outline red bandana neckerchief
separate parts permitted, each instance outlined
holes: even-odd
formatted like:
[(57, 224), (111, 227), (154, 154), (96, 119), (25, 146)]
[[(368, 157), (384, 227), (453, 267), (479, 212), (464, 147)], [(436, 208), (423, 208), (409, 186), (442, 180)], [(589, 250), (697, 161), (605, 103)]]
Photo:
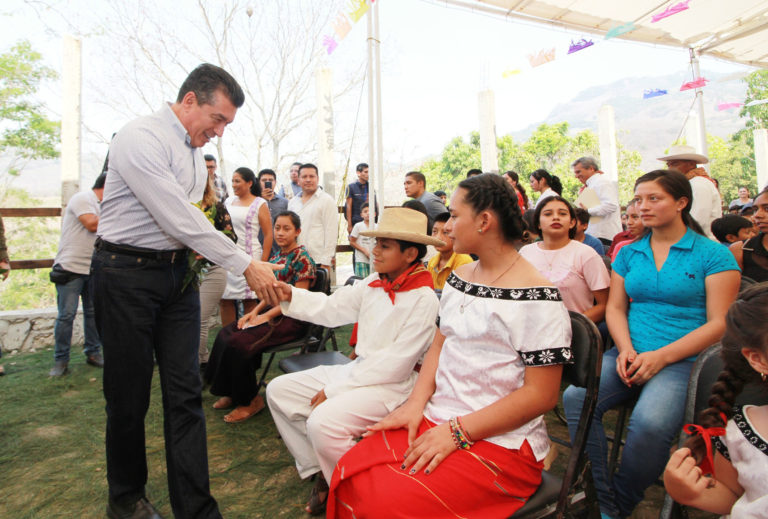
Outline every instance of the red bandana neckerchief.
[(395, 294), (398, 292), (403, 292), (422, 287), (427, 287), (434, 289), (432, 275), (420, 262), (408, 269), (391, 282), (387, 279), (377, 279), (368, 284), (371, 287), (381, 287), (389, 296), (394, 306), (395, 303)]
[[(696, 424), (687, 424), (682, 428), (687, 434), (692, 435), (697, 434), (701, 436), (705, 444), (706, 450), (705, 456), (699, 464), (703, 474), (710, 474), (715, 477), (713, 454), (712, 437), (717, 436), (723, 436), (727, 433), (724, 427), (715, 427), (705, 428)], [(723, 423), (727, 423), (727, 417), (722, 413), (719, 414)]]

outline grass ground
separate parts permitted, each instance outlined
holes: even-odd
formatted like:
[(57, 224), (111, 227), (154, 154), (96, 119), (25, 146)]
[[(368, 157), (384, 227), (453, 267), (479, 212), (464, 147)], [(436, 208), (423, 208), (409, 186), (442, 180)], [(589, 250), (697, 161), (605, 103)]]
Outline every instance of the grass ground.
[[(54, 380), (46, 375), (52, 364), (52, 350), (3, 358), (8, 375), (0, 379), (1, 410), (0, 415), (0, 490), (0, 517), (17, 519), (48, 518), (104, 518), (107, 492), (104, 440), (105, 413), (100, 370), (86, 365), (80, 349), (75, 347), (68, 375)], [(227, 424), (221, 419), (225, 412), (211, 409), (215, 397), (204, 391), (203, 402), (207, 423), (211, 488), (226, 518), (306, 518), (303, 508), (312, 483), (298, 479), (292, 459), (282, 444), (268, 410), (241, 424)], [(147, 455), (149, 468), (148, 495), (165, 517), (172, 517), (167, 490), (159, 380), (156, 375), (153, 379), (152, 401), (146, 420)], [(662, 488), (651, 488), (633, 517), (643, 519), (657, 517), (663, 498)], [(552, 433), (565, 437), (566, 429), (551, 416), (547, 420)], [(350, 326), (337, 330), (338, 341), (343, 352), (348, 341)], [(568, 453), (562, 448), (555, 467), (564, 464)], [(280, 373), (275, 364), (270, 373), (271, 378)]]

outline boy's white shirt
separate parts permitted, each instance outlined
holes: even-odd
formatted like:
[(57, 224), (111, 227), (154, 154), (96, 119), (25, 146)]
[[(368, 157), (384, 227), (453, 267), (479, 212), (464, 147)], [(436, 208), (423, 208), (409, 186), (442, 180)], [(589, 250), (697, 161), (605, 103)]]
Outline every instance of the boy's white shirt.
[(379, 278), (376, 272), (351, 286), (341, 287), (330, 296), (292, 287), (292, 301), (280, 303), (284, 315), (329, 327), (334, 327), (358, 322), (356, 359), (343, 367), (341, 375), (324, 388), (327, 398), (362, 386), (380, 386), (382, 401), (391, 412), (408, 397), (417, 377), (414, 367), (421, 359), (433, 341), (440, 302), (431, 287), (424, 287), (396, 293), (394, 305), (388, 294), (381, 288), (369, 287), (369, 283)]
[(375, 243), (375, 238), (360, 235), (360, 232), (369, 230), (368, 222), (362, 221), (354, 225), (350, 236), (357, 239), (357, 244), (361, 246), (368, 251), (368, 255), (366, 258), (358, 249), (354, 249), (355, 261), (359, 263), (366, 263), (371, 264), (371, 252)]

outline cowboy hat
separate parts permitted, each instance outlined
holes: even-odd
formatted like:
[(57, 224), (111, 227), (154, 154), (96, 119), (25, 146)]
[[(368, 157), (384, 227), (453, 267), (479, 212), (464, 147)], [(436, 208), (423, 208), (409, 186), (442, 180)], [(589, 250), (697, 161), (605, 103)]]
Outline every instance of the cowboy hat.
[(707, 164), (709, 161), (707, 157), (701, 154), (696, 153), (696, 149), (691, 146), (681, 145), (672, 146), (669, 151), (669, 155), (656, 159), (665, 162), (673, 160), (683, 160), (694, 161), (698, 164)]
[(385, 238), (399, 240), (427, 245), (440, 246), (445, 246), (444, 242), (426, 234), (428, 222), (426, 215), (418, 211), (412, 209), (400, 207), (384, 208), (381, 214), (377, 229), (373, 230), (360, 232), (361, 235), (378, 238)]

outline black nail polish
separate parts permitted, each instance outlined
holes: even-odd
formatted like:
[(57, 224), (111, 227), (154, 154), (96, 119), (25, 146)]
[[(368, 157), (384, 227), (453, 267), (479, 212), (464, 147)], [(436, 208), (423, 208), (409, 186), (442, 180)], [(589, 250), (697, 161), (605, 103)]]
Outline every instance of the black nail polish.
[(410, 473), (411, 475), (415, 474), (416, 470), (415, 472), (415, 469), (411, 469)]
[(404, 465), (403, 463), (401, 466), (401, 470), (402, 469), (404, 470), (406, 467), (405, 463)]
[(430, 473), (429, 469), (426, 469), (425, 472), (426, 476), (427, 475)]

